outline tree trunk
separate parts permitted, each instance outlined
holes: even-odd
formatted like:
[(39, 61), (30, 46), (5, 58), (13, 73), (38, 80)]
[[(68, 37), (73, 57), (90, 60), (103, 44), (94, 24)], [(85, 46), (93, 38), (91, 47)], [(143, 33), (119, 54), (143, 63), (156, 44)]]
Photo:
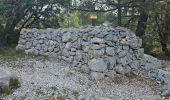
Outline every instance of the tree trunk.
[(122, 26), (121, 16), (122, 16), (121, 1), (119, 0), (118, 1), (118, 7), (117, 5), (118, 9), (118, 26)]
[(8, 19), (4, 28), (4, 34), (5, 32), (4, 36), (5, 44), (3, 45), (8, 45), (13, 44), (18, 42), (19, 38), (19, 33), (15, 30), (16, 24), (17, 26), (17, 21)]
[(136, 32), (136, 34), (137, 36), (142, 37), (145, 33), (146, 28), (147, 24), (148, 15), (145, 10), (145, 0), (142, 0), (140, 10), (140, 15), (138, 21)]
[(162, 50), (165, 54), (165, 56), (169, 56), (170, 55), (169, 51), (167, 47), (167, 43), (165, 43), (161, 41)]
[(139, 18), (136, 31), (136, 35), (140, 37), (142, 37), (145, 33), (146, 28), (147, 24), (148, 15), (144, 12), (142, 11), (139, 17)]

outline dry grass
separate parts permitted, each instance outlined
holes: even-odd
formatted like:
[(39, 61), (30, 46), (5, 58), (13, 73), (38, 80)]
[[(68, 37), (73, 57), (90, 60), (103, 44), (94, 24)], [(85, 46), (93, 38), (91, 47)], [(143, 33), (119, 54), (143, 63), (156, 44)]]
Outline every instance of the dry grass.
[(125, 84), (129, 83), (130, 84), (135, 84), (133, 85), (138, 84), (139, 86), (139, 83), (141, 87), (145, 87), (146, 85), (150, 85), (149, 86), (154, 92), (155, 90), (155, 94), (158, 94), (159, 92), (159, 88), (163, 86), (163, 84), (156, 82), (156, 80), (148, 78), (144, 78), (131, 73), (127, 75), (121, 75), (117, 77), (113, 78), (113, 82), (116, 84)]

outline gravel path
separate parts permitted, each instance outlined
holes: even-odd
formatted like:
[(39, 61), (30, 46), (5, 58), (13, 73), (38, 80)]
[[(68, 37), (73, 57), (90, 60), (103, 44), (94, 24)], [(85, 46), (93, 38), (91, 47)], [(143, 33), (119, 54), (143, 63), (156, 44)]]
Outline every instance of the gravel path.
[(9, 61), (5, 61), (1, 59), (0, 60), (0, 67), (10, 71), (20, 79), (21, 83), (21, 87), (14, 91), (11, 95), (6, 96), (1, 100), (15, 100), (13, 99), (20, 100), (61, 100), (66, 99), (70, 100), (75, 100), (83, 95), (94, 98), (97, 100), (159, 100), (161, 99), (157, 92), (153, 90), (154, 87), (156, 83), (150, 80), (144, 79), (138, 77), (134, 78), (129, 78), (121, 76), (113, 79), (109, 79), (109, 78), (102, 81), (99, 81), (95, 82), (91, 80), (90, 79), (88, 74), (82, 73), (71, 68), (67, 65), (62, 63), (58, 63), (60, 62), (56, 60), (51, 60), (35, 58), (24, 58), (22, 59), (18, 59)]

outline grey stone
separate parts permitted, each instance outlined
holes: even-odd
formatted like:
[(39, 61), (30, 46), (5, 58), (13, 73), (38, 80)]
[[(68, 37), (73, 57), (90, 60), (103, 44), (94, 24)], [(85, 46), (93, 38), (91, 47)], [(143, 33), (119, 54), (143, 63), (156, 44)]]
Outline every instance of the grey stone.
[(24, 53), (29, 54), (33, 54), (34, 53), (34, 49), (29, 49), (24, 51), (26, 52)]
[(54, 50), (54, 46), (53, 48), (52, 46), (48, 48), (48, 51), (51, 52)]
[(71, 33), (65, 33), (62, 37), (62, 42), (67, 42), (71, 41)]
[(155, 78), (164, 82), (167, 84), (170, 84), (170, 72), (160, 69), (158, 69), (158, 72), (157, 70)]
[(66, 42), (65, 49), (70, 50), (72, 45), (69, 41), (67, 44)]
[(125, 45), (123, 45), (122, 49), (123, 47), (123, 50), (129, 50), (129, 46)]
[(105, 36), (104, 39), (108, 41), (112, 41), (113, 39), (113, 35), (111, 34), (109, 34)]
[(42, 44), (45, 42), (43, 40), (39, 40), (39, 43)]
[(161, 91), (161, 95), (164, 96), (166, 96), (170, 94), (170, 84), (167, 84), (166, 86), (165, 84)]
[(103, 73), (95, 72), (91, 72), (91, 74), (90, 74), (92, 79), (95, 80), (99, 80), (104, 79), (104, 74)]
[(109, 69), (113, 69), (115, 67), (116, 63), (116, 58), (114, 57), (108, 57), (107, 60), (109, 63)]
[(66, 57), (69, 57), (70, 56), (69, 51), (68, 52), (65, 48), (62, 52), (62, 55)]
[(124, 66), (128, 64), (128, 59), (125, 55), (125, 57), (123, 57), (119, 59), (121, 64)]
[(143, 58), (144, 56), (144, 50), (145, 49), (141, 48), (135, 51), (135, 53), (136, 57), (139, 58)]
[(131, 68), (136, 70), (140, 67), (139, 62), (140, 61), (134, 60), (136, 61), (132, 61), (129, 65)]
[(82, 44), (83, 46), (87, 46), (91, 43), (87, 42), (84, 42), (83, 40)]
[(105, 41), (105, 43), (109, 46), (114, 47), (115, 45), (116, 44), (111, 41)]
[(98, 50), (104, 48), (106, 46), (103, 44), (92, 44), (90, 47), (94, 50)]
[(126, 74), (131, 72), (131, 67), (129, 65), (125, 65), (124, 67), (123, 65), (124, 71), (125, 75)]
[(18, 44), (16, 47), (16, 51), (23, 50), (25, 50), (26, 49), (24, 45)]
[(48, 50), (48, 46), (44, 46), (43, 51), (47, 52)]
[(18, 43), (21, 44), (25, 44), (27, 41), (23, 39), (19, 39)]
[(55, 47), (54, 50), (54, 52), (57, 52), (61, 49), (59, 47)]
[(76, 48), (71, 48), (71, 52), (76, 52)]
[(81, 67), (81, 71), (85, 73), (90, 73), (90, 68), (86, 65), (82, 65)]
[(71, 57), (72, 56), (75, 56), (76, 54), (76, 52), (70, 52)]
[(85, 95), (80, 95), (78, 98), (78, 100), (84, 100), (85, 99)]
[(112, 56), (115, 55), (115, 48), (113, 47), (106, 47), (106, 52), (107, 54)]
[(122, 50), (122, 51), (118, 53), (118, 57), (120, 58), (121, 57), (127, 56), (125, 55), (129, 52), (126, 50)]
[(108, 77), (113, 78), (116, 76), (116, 72), (113, 70), (109, 70), (106, 74)]
[(37, 56), (38, 54), (39, 56), (39, 51), (35, 49), (33, 53), (33, 54)]
[(133, 38), (135, 39), (132, 39), (129, 41), (128, 42), (131, 48), (137, 48), (141, 47), (142, 43), (141, 45), (141, 39)]
[(125, 74), (125, 71), (122, 65), (118, 65), (115, 67), (115, 71), (119, 73), (120, 74)]
[(113, 36), (113, 42), (117, 42), (118, 41), (118, 37), (117, 36)]
[(32, 44), (33, 43), (27, 42), (26, 44), (26, 48), (31, 48)]
[(9, 85), (9, 81), (11, 77), (12, 77), (10, 72), (1, 68), (0, 69), (0, 86), (3, 85), (7, 85), (8, 86)]
[(94, 37), (94, 38), (91, 39), (91, 43), (100, 43), (98, 44), (103, 43), (104, 43), (104, 40), (103, 39)]
[(151, 56), (145, 54), (143, 59), (146, 61), (144, 68), (147, 70), (151, 70), (154, 69), (159, 68), (161, 64), (160, 60), (158, 60), (158, 59)]
[(90, 60), (89, 65), (90, 69), (93, 71), (101, 72), (105, 72), (107, 69), (107, 65), (102, 58), (97, 58), (99, 59), (94, 59)]
[(104, 56), (104, 49), (100, 49), (102, 50), (94, 50), (93, 52), (93, 56), (96, 58), (98, 58), (102, 56), (103, 54)]

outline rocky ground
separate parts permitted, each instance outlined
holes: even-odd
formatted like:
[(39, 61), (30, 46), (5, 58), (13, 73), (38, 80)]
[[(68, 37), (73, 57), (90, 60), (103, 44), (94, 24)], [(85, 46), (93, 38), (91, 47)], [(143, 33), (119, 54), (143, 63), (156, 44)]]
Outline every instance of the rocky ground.
[(155, 81), (148, 79), (141, 78), (134, 75), (129, 75), (128, 77), (122, 76), (118, 76), (112, 79), (108, 78), (104, 80), (100, 81), (95, 81), (91, 80), (88, 74), (80, 72), (82, 71), (77, 69), (79, 68), (74, 68), (74, 69), (68, 65), (67, 65), (56, 59), (49, 59), (45, 57), (30, 57), (26, 56), (22, 58), (10, 59), (6, 59), (2, 57), (0, 57), (0, 67), (11, 72), (14, 75), (18, 77), (21, 83), (21, 87), (15, 90), (12, 94), (4, 96), (1, 95), (0, 100), (56, 100), (78, 100), (76, 99), (83, 100), (159, 100), (164, 99), (158, 94), (160, 93), (156, 90), (162, 85), (160, 84), (159, 84)]

